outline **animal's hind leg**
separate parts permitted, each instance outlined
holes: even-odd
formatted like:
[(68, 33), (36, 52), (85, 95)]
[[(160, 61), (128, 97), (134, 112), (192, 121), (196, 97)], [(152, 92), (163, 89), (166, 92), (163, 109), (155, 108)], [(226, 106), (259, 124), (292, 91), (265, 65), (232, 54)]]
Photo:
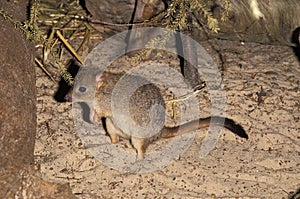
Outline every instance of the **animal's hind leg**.
[(144, 138), (138, 138), (132, 137), (131, 140), (131, 142), (134, 148), (136, 149), (137, 153), (137, 160), (142, 160), (144, 158), (144, 154), (148, 145), (148, 143), (146, 139)]
[(121, 134), (121, 130), (117, 127), (116, 128), (111, 119), (111, 118), (108, 117), (108, 119), (107, 117), (105, 121), (106, 125), (107, 133), (108, 133), (111, 139), (112, 144), (113, 143), (115, 143), (119, 142), (119, 138), (120, 140), (119, 135)]

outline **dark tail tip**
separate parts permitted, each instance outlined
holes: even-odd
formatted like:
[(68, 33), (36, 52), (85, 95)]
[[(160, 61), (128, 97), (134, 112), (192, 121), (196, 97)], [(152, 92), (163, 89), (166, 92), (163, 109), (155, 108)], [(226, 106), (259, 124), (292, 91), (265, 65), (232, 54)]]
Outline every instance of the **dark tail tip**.
[(240, 125), (236, 123), (231, 119), (227, 118), (225, 118), (225, 120), (224, 127), (231, 131), (235, 134), (243, 138), (247, 139), (249, 138), (246, 132), (241, 125)]

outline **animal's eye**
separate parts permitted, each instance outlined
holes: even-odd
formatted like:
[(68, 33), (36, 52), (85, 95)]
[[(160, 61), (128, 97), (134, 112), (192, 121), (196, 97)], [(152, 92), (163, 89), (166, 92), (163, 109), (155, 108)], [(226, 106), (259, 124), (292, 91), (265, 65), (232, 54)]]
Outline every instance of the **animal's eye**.
[(80, 90), (78, 91), (82, 93), (86, 92), (87, 88), (86, 90), (86, 87), (82, 86), (80, 86), (78, 90)]

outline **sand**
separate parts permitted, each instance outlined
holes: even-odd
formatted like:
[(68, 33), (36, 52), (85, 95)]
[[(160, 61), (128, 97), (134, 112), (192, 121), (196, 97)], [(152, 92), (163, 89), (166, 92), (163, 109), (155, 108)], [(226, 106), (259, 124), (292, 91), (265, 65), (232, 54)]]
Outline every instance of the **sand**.
[[(131, 173), (124, 173), (107, 166), (92, 155), (77, 134), (74, 128), (74, 121), (72, 113), (72, 104), (68, 102), (62, 103), (56, 102), (53, 97), (59, 85), (51, 80), (37, 67), (38, 109), (38, 125), (35, 148), (35, 163), (42, 177), (51, 181), (69, 183), (74, 194), (79, 198), (243, 198), (288, 198), (289, 193), (300, 187), (300, 67), (299, 60), (291, 48), (284, 46), (275, 46), (247, 43), (211, 40), (202, 44), (218, 65), (223, 67), (222, 77), (227, 99), (225, 115), (241, 124), (249, 135), (249, 140), (240, 139), (224, 128), (216, 146), (205, 158), (199, 158), (199, 150), (202, 142), (207, 132), (207, 128), (198, 130), (194, 140), (185, 153), (183, 153), (166, 167), (157, 171), (141, 174)], [(125, 140), (116, 145), (121, 149), (133, 150), (129, 142)], [(202, 103), (203, 110), (209, 109)], [(209, 95), (204, 91), (200, 96)], [(220, 55), (216, 53), (215, 48), (219, 51)], [(155, 145), (164, 144), (159, 142)]]

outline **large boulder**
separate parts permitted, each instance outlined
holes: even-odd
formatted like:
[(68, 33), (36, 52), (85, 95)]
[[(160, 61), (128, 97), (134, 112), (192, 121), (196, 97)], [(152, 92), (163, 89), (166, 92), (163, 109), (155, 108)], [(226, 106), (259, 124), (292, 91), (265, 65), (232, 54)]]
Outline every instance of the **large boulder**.
[[(0, 17), (0, 35), (1, 39), (0, 46), (0, 82), (1, 92), (0, 103), (0, 119), (1, 123), (0, 128), (0, 159), (1, 157), (0, 167), (5, 167), (13, 165), (22, 167), (24, 165), (28, 165), (33, 163), (33, 156), (35, 135), (36, 123), (36, 98), (35, 73), (33, 59), (33, 46), (30, 42), (25, 40), (21, 32), (16, 30), (12, 24), (10, 24)], [(16, 19), (22, 21), (26, 20), (26, 11), (27, 1), (20, 1), (16, 4), (5, 1), (0, 1), (0, 7), (2, 8)]]
[[(1, 95), (0, 100), (0, 185), (0, 198), (73, 198), (72, 194), (68, 185), (63, 185), (45, 181), (35, 176), (35, 172), (33, 168), (34, 153), (34, 145), (36, 129), (36, 97), (35, 74), (33, 58), (34, 51), (33, 44), (26, 40), (23, 34), (14, 28), (14, 25), (5, 21), (3, 17), (0, 17), (0, 36), (1, 40), (0, 45), (0, 91)], [(26, 15), (28, 7), (28, 0), (19, 0), (16, 4), (11, 1), (0, 1), (0, 8), (16, 19), (22, 21), (26, 20)]]
[(213, 14), (219, 21), (221, 30), (218, 34), (209, 33), (209, 37), (217, 37), (230, 40), (241, 40), (269, 44), (274, 44), (293, 45), (297, 44), (299, 31), (300, 23), (300, 0), (278, 0), (274, 1), (266, 0), (230, 0), (230, 6), (228, 14), (228, 21), (221, 21), (221, 16), (225, 9), (226, 5), (224, 4), (224, 0), (214, 0), (214, 4), (211, 5), (211, 7)]
[[(262, 43), (267, 44), (295, 45), (299, 34), (300, 20), (300, 0), (278, 0), (274, 1), (264, 0), (229, 0), (228, 20), (221, 20), (222, 14), (226, 9), (227, 5), (225, 0), (212, 0), (205, 3), (206, 4), (207, 9), (212, 11), (213, 16), (219, 21), (220, 30), (217, 34), (210, 31), (206, 25), (200, 27), (200, 29), (194, 29), (193, 38), (199, 41), (211, 38), (218, 38), (230, 40), (237, 40)], [(93, 20), (98, 21), (118, 24), (119, 23), (128, 23), (133, 21), (135, 10), (135, 1), (131, 0), (108, 0), (104, 1), (90, 0), (85, 0), (86, 7), (91, 14)], [(97, 29), (105, 30), (113, 34), (118, 30), (127, 30), (128, 26), (93, 24)], [(194, 12), (195, 21), (200, 21), (205, 24), (206, 20), (201, 12)], [(142, 2), (160, 2), (151, 0)], [(152, 16), (156, 14), (154, 10)], [(147, 16), (151, 16), (148, 12)]]

